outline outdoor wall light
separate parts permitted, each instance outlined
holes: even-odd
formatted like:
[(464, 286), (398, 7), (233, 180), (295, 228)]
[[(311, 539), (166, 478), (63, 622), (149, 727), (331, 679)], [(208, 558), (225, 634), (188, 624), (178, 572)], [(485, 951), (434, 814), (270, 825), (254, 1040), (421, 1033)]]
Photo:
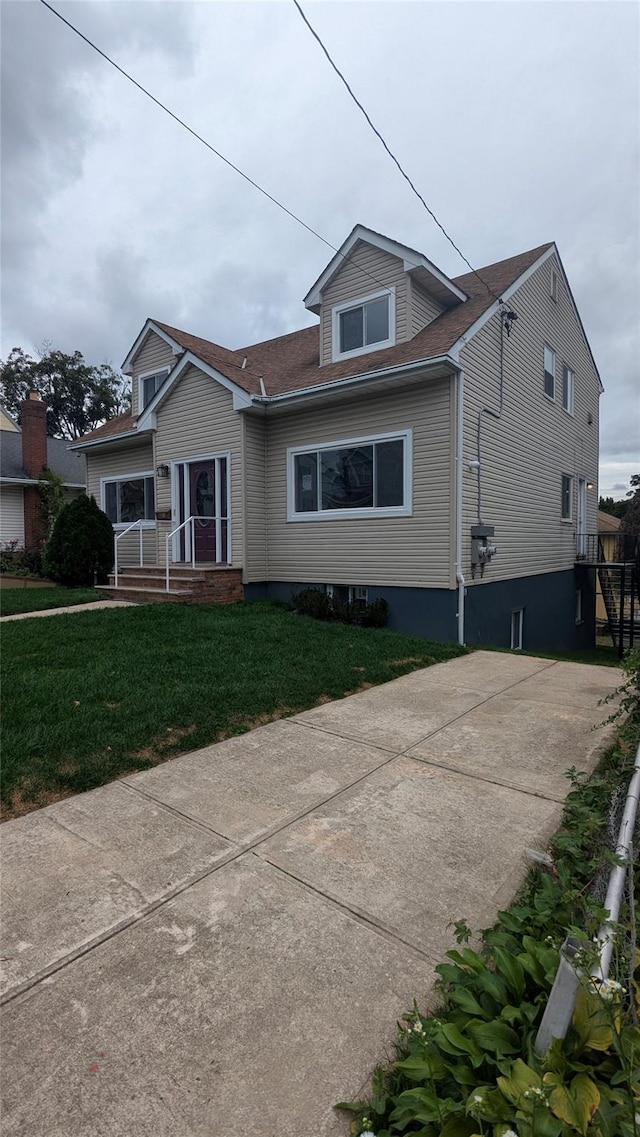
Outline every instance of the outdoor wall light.
[(169, 466), (163, 463), (156, 466), (156, 474), (158, 478), (169, 478)]
[(589, 492), (590, 491), (594, 489), (594, 483), (592, 482), (587, 482), (586, 484), (586, 488)]

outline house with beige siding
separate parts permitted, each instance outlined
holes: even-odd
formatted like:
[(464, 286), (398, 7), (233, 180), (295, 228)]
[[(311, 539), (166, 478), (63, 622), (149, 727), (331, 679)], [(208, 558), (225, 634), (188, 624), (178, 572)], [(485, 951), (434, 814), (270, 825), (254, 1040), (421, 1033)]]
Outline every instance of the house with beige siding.
[(358, 224), (308, 292), (303, 303), (318, 321), (300, 331), (232, 350), (157, 320), (148, 319), (122, 365), (132, 380), (132, 413), (112, 420), (74, 444), (86, 456), (88, 488), (114, 523), (118, 553), (118, 589), (132, 597), (183, 599), (289, 598), (302, 587), (313, 586), (347, 597), (387, 600), (390, 625), (427, 637), (536, 650), (587, 646), (594, 636), (595, 572), (581, 556), (581, 542), (596, 531), (600, 378), (556, 247), (552, 242), (451, 280), (421, 253)]

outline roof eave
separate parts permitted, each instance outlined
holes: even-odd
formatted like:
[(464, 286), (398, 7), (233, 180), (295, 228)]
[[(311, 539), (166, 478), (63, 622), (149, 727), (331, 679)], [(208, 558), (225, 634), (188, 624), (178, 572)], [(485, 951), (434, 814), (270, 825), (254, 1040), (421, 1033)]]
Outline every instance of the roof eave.
[(360, 386), (396, 375), (402, 375), (427, 368), (446, 367), (457, 373), (460, 369), (460, 364), (448, 353), (437, 355), (370, 371), (293, 391), (269, 396), (252, 396), (252, 404), (263, 407), (276, 406), (283, 406), (289, 403), (316, 398), (351, 387)]

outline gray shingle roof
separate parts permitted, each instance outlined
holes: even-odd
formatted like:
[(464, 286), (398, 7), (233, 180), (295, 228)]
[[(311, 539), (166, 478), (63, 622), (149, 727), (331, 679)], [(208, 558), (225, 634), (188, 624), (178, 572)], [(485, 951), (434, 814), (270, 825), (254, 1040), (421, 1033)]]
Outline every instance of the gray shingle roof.
[[(76, 485), (86, 485), (86, 462), (84, 456), (68, 450), (69, 439), (47, 438), (47, 458), (49, 468), (56, 474), (62, 477), (65, 483)], [(22, 464), (22, 433), (10, 431), (0, 431), (0, 477), (29, 481)]]

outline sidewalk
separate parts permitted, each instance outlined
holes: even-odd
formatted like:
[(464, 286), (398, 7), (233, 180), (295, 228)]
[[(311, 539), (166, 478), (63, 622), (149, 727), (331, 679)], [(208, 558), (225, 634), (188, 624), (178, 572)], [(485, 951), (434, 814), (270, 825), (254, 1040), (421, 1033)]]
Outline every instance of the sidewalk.
[(339, 1137), (348, 1125), (331, 1107), (365, 1088), (372, 1067), (388, 1055), (397, 1020), (414, 999), (429, 1004), (436, 965), (453, 942), (450, 922), (464, 917), (475, 928), (487, 926), (514, 895), (524, 875), (526, 847), (542, 847), (557, 827), (568, 786), (566, 768), (592, 769), (613, 728), (591, 729), (607, 716), (597, 701), (619, 684), (618, 670), (479, 651), (267, 726), (9, 822), (3, 826), (4, 1116), (4, 1137)]
[(134, 602), (126, 601), (102, 600), (104, 601), (96, 601), (83, 604), (72, 605), (51, 609), (45, 609), (10, 615), (0, 617), (0, 623), (5, 622), (36, 617), (52, 616), (76, 612), (97, 610), (105, 608), (119, 608), (129, 606)]

